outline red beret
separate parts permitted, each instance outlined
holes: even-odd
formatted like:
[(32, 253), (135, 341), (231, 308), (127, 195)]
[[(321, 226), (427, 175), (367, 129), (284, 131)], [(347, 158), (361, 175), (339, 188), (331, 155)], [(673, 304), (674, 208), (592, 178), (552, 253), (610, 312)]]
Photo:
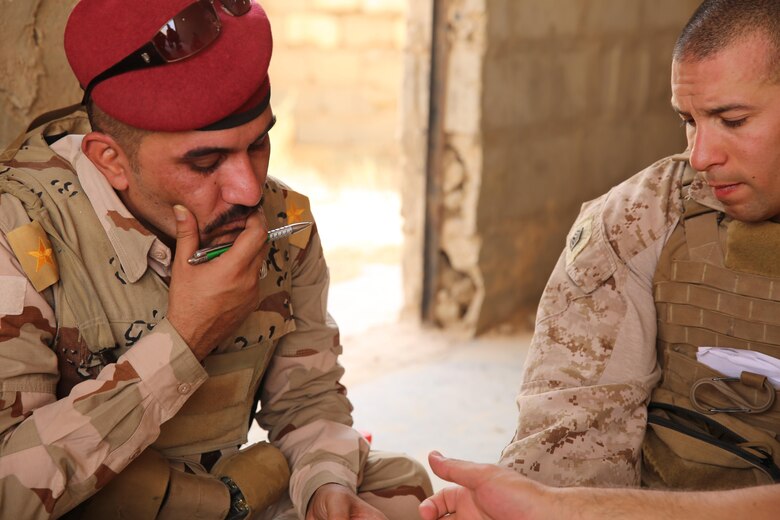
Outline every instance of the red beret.
[[(221, 8), (220, 0), (213, 0), (222, 26), (217, 39), (197, 54), (180, 61), (114, 76), (97, 84), (91, 94), (94, 103), (112, 117), (131, 126), (147, 130), (172, 132), (200, 129), (217, 129), (240, 125), (257, 116), (267, 106), (270, 93), (268, 69), (272, 52), (272, 38), (270, 24), (264, 11), (255, 1), (247, 15), (231, 16)], [(150, 41), (165, 23), (196, 0), (81, 0), (70, 15), (66, 26), (64, 44), (67, 58), (82, 87), (86, 87), (93, 78)]]

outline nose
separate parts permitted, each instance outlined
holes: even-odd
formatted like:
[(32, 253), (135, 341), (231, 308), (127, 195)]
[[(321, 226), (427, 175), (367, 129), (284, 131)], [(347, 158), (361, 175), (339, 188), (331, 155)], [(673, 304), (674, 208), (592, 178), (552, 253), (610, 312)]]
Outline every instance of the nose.
[(714, 167), (724, 163), (726, 155), (721, 141), (718, 137), (715, 129), (708, 128), (704, 125), (700, 125), (695, 128), (694, 133), (689, 139), (689, 143), (691, 146), (690, 159), (690, 163), (693, 168), (698, 171), (707, 171)]
[(232, 205), (241, 205), (251, 207), (258, 204), (263, 194), (263, 177), (262, 172), (256, 172), (252, 163), (248, 157), (241, 157), (236, 159), (231, 168), (227, 168), (221, 172), (223, 175), (220, 181), (222, 183), (221, 190), (223, 200)]

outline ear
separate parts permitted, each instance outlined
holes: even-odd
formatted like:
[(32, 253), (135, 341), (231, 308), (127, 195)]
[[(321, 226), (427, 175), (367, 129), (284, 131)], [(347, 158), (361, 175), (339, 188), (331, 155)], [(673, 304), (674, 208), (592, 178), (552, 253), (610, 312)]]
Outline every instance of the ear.
[(128, 187), (128, 177), (133, 173), (129, 159), (123, 149), (110, 135), (99, 132), (91, 132), (86, 134), (82, 142), (82, 151), (104, 176), (115, 190), (124, 192)]

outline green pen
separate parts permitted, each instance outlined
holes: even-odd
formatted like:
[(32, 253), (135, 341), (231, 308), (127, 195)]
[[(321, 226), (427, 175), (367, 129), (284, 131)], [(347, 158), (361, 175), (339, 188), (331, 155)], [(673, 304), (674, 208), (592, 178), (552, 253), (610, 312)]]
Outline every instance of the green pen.
[[(201, 249), (195, 252), (192, 257), (188, 259), (188, 264), (195, 265), (207, 262), (223, 254), (232, 247), (233, 242), (221, 244), (207, 248)], [(300, 222), (287, 225), (268, 231), (267, 237), (267, 241), (273, 241), (278, 239), (287, 237), (311, 225), (313, 222)]]

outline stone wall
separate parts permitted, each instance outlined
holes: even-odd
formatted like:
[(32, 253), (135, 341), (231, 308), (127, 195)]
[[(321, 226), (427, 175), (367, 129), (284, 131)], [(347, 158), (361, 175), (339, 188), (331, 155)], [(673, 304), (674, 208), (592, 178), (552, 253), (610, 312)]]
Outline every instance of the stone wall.
[(684, 149), (684, 135), (669, 104), (670, 51), (681, 27), (700, 1), (690, 0), (447, 0), (446, 19), (438, 28), (448, 34), (447, 76), (443, 99), (436, 99), (442, 111), (444, 140), (437, 174), (442, 184), (440, 252), (432, 317), (442, 325), (463, 327), (478, 333), (508, 320), (517, 322), (533, 310), (563, 244), (563, 239), (582, 202), (596, 196), (658, 158)]
[(0, 148), (4, 148), (22, 131), (33, 118), (47, 111), (78, 102), (80, 98), (80, 88), (67, 63), (62, 45), (65, 21), (77, 0), (48, 1), (40, 0), (0, 0), (0, 91)]
[(274, 133), (274, 145), (284, 149), (286, 168), (314, 170), (332, 183), (396, 189), (400, 184), (399, 100), (401, 88), (406, 6), (405, 0), (263, 0), (274, 30), (274, 56), (271, 67), (274, 105), (282, 131)]

